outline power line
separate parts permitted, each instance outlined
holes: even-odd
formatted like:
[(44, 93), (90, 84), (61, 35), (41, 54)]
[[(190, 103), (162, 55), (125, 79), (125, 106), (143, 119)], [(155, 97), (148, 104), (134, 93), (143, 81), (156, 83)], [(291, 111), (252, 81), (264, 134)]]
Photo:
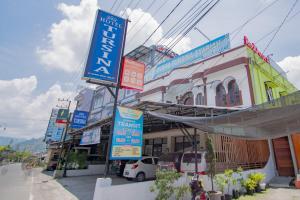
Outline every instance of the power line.
[(280, 30), (284, 24), (288, 17), (295, 7), (298, 2), (298, 0), (296, 0), (295, 3), (294, 3), (289, 11), (280, 25), (277, 30), (274, 34), (270, 41), (268, 43), (263, 51), (264, 54), (265, 52), (272, 42), (276, 36), (277, 34)]
[(146, 9), (144, 13), (143, 11), (143, 13), (139, 19), (137, 21), (128, 31), (128, 33), (137, 25), (139, 21), (143, 19), (144, 16), (154, 4), (155, 2), (155, 0), (152, 0), (152, 3), (151, 1), (149, 5)]
[(130, 7), (134, 0), (131, 0), (127, 6), (126, 6), (124, 11), (123, 12), (121, 16), (123, 17), (126, 12), (126, 9)]
[[(151, 16), (147, 18), (146, 23), (143, 24), (143, 26), (141, 26), (141, 28), (134, 33), (136, 34), (133, 34), (131, 38), (127, 43), (127, 44), (131, 44), (129, 43), (134, 39), (136, 35), (140, 33), (141, 30), (149, 23)], [(153, 13), (152, 16), (155, 16), (160, 10), (161, 9), (164, 7), (169, 0), (165, 0)]]
[(111, 12), (112, 10), (116, 4), (119, 0), (115, 0), (111, 8), (110, 9)]
[(155, 33), (162, 25), (170, 16), (178, 7), (183, 1), (184, 0), (180, 0), (176, 5), (171, 11), (164, 19), (157, 27), (150, 35), (143, 43), (142, 45), (145, 45), (146, 43)]

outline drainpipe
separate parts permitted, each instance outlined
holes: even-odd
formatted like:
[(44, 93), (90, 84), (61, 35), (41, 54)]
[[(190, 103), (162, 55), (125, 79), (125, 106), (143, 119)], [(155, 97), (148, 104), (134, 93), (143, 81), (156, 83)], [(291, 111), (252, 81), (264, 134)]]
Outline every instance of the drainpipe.
[(293, 165), (295, 176), (298, 174), (298, 168), (296, 159), (295, 154), (293, 142), (291, 136), (292, 135), (288, 135), (288, 140), (291, 154), (292, 158)]

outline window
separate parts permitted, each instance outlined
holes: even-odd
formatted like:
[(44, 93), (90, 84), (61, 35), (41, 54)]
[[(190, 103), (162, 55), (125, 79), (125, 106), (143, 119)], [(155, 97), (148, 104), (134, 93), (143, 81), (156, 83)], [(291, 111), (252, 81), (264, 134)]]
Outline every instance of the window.
[(100, 108), (101, 107), (103, 103), (103, 99), (104, 99), (102, 94), (98, 94), (100, 95), (97, 95), (94, 97), (93, 108), (94, 109)]
[(272, 88), (266, 83), (265, 82), (265, 86), (266, 94), (268, 102), (273, 102), (274, 99), (273, 94)]
[(205, 104), (204, 97), (202, 94), (203, 93), (198, 93), (196, 97), (196, 105), (204, 105)]
[[(186, 153), (188, 154), (184, 154), (183, 157), (183, 163), (195, 163), (195, 154), (193, 153)], [(197, 153), (197, 159), (198, 163), (201, 162), (201, 154)]]
[(225, 106), (227, 105), (226, 96), (226, 92), (224, 87), (222, 83), (220, 83), (216, 88), (216, 106)]
[(147, 159), (143, 159), (142, 162), (142, 163), (147, 164), (152, 164), (153, 162), (152, 163), (152, 158), (145, 158)]
[(154, 164), (157, 165), (158, 163), (158, 158), (154, 158)]
[(167, 148), (167, 138), (157, 138), (153, 139), (146, 139), (145, 142), (144, 153), (145, 155), (154, 156), (159, 156), (168, 151)]
[(228, 84), (228, 93), (229, 105), (232, 106), (239, 105), (241, 104), (240, 97), (240, 93), (239, 88), (236, 82), (236, 80), (231, 80)]
[(182, 98), (182, 101), (184, 105), (194, 105), (193, 94), (192, 92), (190, 92), (186, 93)]

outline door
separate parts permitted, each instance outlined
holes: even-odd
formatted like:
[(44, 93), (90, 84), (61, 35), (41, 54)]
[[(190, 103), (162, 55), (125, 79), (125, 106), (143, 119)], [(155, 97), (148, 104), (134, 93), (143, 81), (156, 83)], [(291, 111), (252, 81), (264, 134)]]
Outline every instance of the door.
[(279, 176), (294, 176), (294, 171), (291, 153), (290, 150), (289, 142), (288, 141), (288, 137), (280, 137), (282, 138), (272, 139), (274, 151), (277, 168), (277, 169)]
[(155, 170), (153, 169), (154, 167), (153, 168), (154, 164), (152, 158), (146, 158), (141, 161), (143, 164), (141, 169), (140, 170), (144, 171), (146, 175), (146, 178), (153, 178), (154, 176), (154, 172)]

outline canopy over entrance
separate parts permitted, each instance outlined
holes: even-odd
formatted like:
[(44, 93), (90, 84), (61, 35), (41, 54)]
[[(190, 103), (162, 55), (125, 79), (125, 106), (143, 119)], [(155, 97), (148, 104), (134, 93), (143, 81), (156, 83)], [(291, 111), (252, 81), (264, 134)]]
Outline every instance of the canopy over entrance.
[(165, 121), (181, 123), (214, 134), (220, 134), (248, 139), (265, 139), (281, 137), (300, 131), (300, 91), (291, 94), (269, 102), (245, 109), (216, 116), (192, 117), (194, 116), (183, 116), (153, 111), (146, 111), (151, 116)]

